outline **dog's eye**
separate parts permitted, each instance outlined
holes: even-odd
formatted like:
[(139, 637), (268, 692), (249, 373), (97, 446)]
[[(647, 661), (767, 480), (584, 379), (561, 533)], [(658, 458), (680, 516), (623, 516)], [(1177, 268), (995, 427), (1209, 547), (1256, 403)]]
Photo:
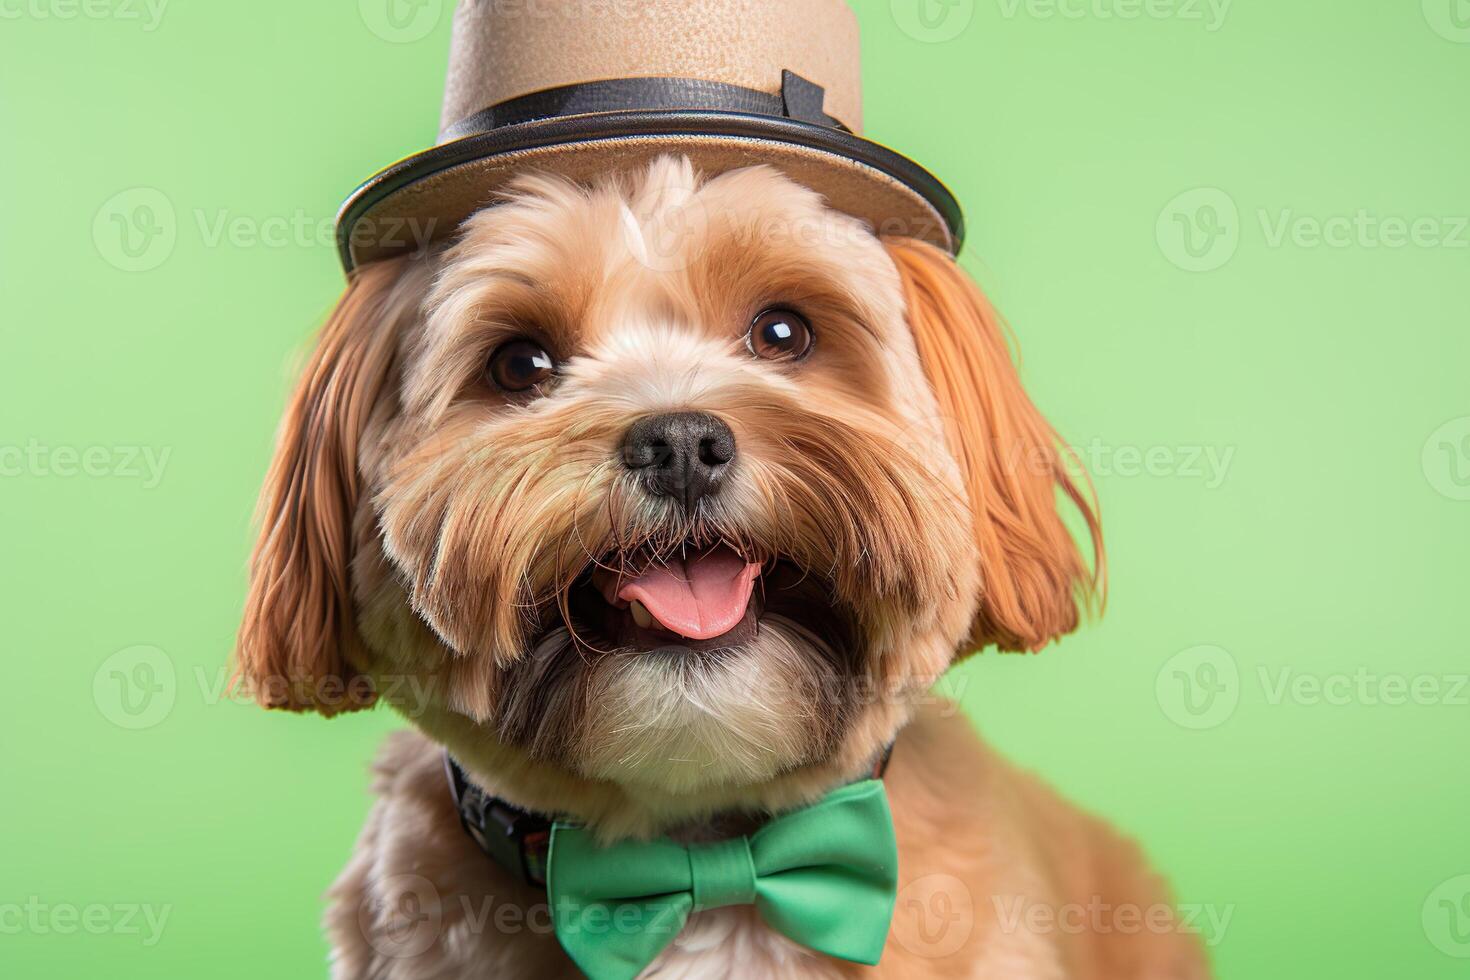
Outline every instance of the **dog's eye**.
[(762, 359), (775, 360), (797, 360), (807, 355), (812, 348), (814, 339), (811, 327), (803, 317), (789, 309), (772, 309), (764, 312), (756, 317), (747, 336), (747, 345), (752, 354)]
[(534, 341), (523, 338), (504, 343), (491, 356), (487, 371), (490, 380), (501, 389), (508, 392), (522, 392), (549, 381), (556, 370), (556, 362), (542, 346)]

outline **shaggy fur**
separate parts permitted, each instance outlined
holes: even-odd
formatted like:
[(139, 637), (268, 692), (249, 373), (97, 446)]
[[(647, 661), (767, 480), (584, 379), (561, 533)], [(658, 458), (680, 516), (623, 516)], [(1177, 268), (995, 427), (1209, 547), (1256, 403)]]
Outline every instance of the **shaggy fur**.
[[(1102, 571), (1099, 523), (1056, 436), (1022, 391), (998, 316), (946, 255), (911, 241), (880, 241), (811, 192), (762, 167), (704, 180), (678, 158), (589, 188), (535, 176), (468, 221), (452, 247), (361, 269), (328, 324), (289, 409), (262, 501), (262, 526), (237, 656), (239, 677), (265, 706), (330, 714), (387, 700), (420, 730), (393, 738), (379, 763), (378, 803), (328, 912), (338, 977), (574, 976), (548, 928), (543, 898), (510, 881), (461, 833), (444, 785), (440, 749), (446, 745), (481, 786), (526, 808), (583, 820), (603, 838), (698, 835), (809, 802), (860, 775), (898, 738), (887, 786), (898, 829), (903, 891), (882, 965), (864, 969), (798, 950), (740, 907), (699, 914), (647, 974), (661, 978), (743, 976), (1202, 977), (1195, 942), (1175, 929), (1119, 934), (1019, 927), (999, 913), (1004, 895), (1047, 906), (1094, 900), (1151, 907), (1164, 895), (1132, 847), (992, 758), (951, 711), (915, 708), (955, 657), (984, 646), (1033, 651), (1073, 628)], [(717, 544), (762, 565), (754, 631), (707, 647), (646, 649), (597, 626), (605, 606), (592, 581)], [(691, 509), (650, 493), (619, 459), (627, 428), (650, 414), (693, 410), (720, 417), (739, 447), (718, 492)], [(773, 307), (794, 308), (814, 326), (815, 348), (801, 361), (757, 360), (743, 341), (754, 316)], [(518, 337), (533, 340), (559, 362), (554, 378), (512, 395), (486, 379), (491, 353)], [(1095, 577), (1057, 514), (1058, 491), (1079, 508), (1093, 536)]]

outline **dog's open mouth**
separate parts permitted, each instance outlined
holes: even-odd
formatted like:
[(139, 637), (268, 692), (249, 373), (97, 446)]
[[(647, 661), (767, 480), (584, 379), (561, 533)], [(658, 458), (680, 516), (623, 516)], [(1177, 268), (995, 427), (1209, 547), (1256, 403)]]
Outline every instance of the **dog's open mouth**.
[(588, 567), (568, 595), (567, 613), (578, 644), (589, 652), (620, 650), (652, 651), (669, 648), (700, 652), (740, 647), (757, 636), (763, 615), (779, 615), (800, 623), (828, 643), (842, 644), (851, 634), (845, 617), (832, 608), (831, 585), (823, 578), (804, 574), (785, 561), (755, 561), (724, 542), (715, 545), (687, 546), (672, 554), (655, 555), (644, 550), (606, 555)]
[(717, 545), (655, 560), (623, 562), (621, 569), (599, 564), (591, 574), (591, 585), (601, 597), (606, 608), (600, 631), (621, 644), (645, 649), (674, 644), (695, 649), (733, 646), (750, 637), (758, 616), (756, 589), (763, 565), (748, 560), (726, 544)]
[[(674, 725), (738, 726), (747, 709), (782, 716), (789, 725), (810, 724), (812, 759), (831, 751), (849, 709), (868, 696), (864, 622), (839, 594), (829, 569), (810, 570), (781, 553), (747, 551), (727, 542), (687, 541), (677, 545), (642, 545), (605, 552), (583, 566), (571, 586), (537, 606), (538, 626), (525, 655), (506, 668), (494, 710), (500, 738), (527, 747), (533, 756), (579, 766), (579, 758), (568, 755), (567, 727), (579, 709), (597, 718), (620, 718), (609, 739)], [(608, 704), (591, 703), (611, 689), (622, 692)], [(669, 744), (657, 752), (683, 754)], [(749, 733), (734, 741), (747, 744)]]

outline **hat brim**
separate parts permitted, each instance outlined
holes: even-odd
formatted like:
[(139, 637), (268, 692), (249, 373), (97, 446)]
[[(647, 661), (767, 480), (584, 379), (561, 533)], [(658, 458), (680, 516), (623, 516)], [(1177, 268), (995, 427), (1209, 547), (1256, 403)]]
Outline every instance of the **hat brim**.
[(492, 203), (507, 183), (528, 171), (556, 174), (578, 182), (590, 182), (614, 170), (633, 169), (667, 153), (687, 155), (702, 172), (712, 175), (755, 165), (770, 165), (823, 195), (830, 206), (869, 223), (880, 234), (913, 237), (957, 254), (964, 238), (961, 207), (946, 187), (923, 167), (884, 146), (845, 131), (784, 118), (732, 112), (679, 110), (600, 113), (532, 121), (462, 138), (410, 156), (373, 176), (349, 197), (338, 215), (337, 238), (342, 264), (349, 274), (358, 266), (412, 251), (452, 234), (472, 213)]

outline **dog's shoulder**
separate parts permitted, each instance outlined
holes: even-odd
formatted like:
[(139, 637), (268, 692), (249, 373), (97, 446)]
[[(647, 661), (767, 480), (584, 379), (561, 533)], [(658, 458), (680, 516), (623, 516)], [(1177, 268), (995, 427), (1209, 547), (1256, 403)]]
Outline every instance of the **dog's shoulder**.
[(1208, 975), (1199, 940), (1138, 846), (1101, 819), (1074, 806), (1039, 778), (1010, 763), (985, 742), (959, 707), (943, 702), (923, 707), (898, 739), (886, 777), (899, 845), (900, 891), (883, 967), (887, 975), (974, 978), (1044, 976), (1202, 979)]
[(466, 980), (473, 977), (552, 977), (576, 975), (551, 933), (545, 898), (512, 878), (478, 849), (461, 828), (448, 788), (442, 748), (418, 732), (400, 731), (388, 736), (371, 768), (371, 785), (376, 798), (350, 859), (329, 891), (325, 926), (332, 949), (333, 976), (339, 980)]

